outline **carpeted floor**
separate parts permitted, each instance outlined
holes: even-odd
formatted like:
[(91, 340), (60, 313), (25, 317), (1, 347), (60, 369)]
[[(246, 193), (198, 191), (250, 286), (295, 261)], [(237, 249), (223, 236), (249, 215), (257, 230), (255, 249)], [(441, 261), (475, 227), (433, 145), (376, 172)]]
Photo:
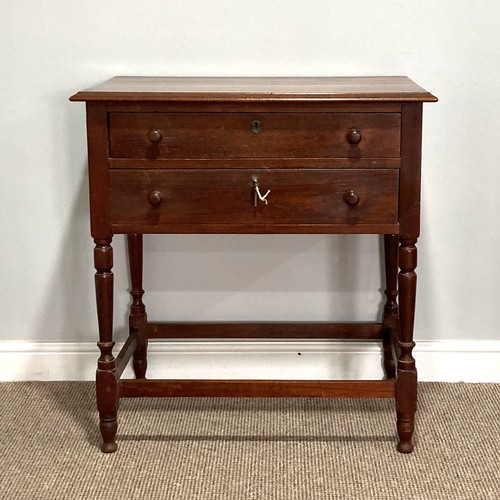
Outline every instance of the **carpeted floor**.
[(427, 500), (500, 499), (500, 384), (465, 384), (421, 383), (420, 388), (415, 452), (409, 456), (395, 451), (395, 415), (392, 400), (295, 399), (168, 399), (125, 400), (121, 401), (117, 454), (105, 455), (100, 452), (93, 384), (84, 382), (36, 383), (0, 383), (0, 499), (93, 499), (190, 500), (293, 499), (382, 499)]

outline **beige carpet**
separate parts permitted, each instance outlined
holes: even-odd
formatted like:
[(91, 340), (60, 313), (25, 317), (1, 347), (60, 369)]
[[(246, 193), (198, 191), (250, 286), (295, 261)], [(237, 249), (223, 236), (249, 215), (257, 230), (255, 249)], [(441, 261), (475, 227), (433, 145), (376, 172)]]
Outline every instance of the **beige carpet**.
[(401, 455), (395, 451), (395, 418), (392, 400), (248, 399), (171, 399), (123, 400), (121, 404), (117, 454), (107, 455), (100, 453), (92, 383), (81, 382), (55, 383), (0, 383), (0, 499), (142, 499), (208, 500), (271, 499), (382, 499), (425, 500), (500, 499), (500, 385), (423, 383), (420, 388), (415, 452), (410, 455)]

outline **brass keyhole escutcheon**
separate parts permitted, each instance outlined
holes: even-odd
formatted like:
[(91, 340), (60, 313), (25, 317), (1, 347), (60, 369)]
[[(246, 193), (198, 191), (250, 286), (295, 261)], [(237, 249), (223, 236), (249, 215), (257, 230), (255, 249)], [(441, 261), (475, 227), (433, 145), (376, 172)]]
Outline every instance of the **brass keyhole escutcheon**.
[(258, 120), (253, 120), (252, 123), (252, 131), (256, 134), (258, 134), (260, 132), (261, 128), (261, 122)]

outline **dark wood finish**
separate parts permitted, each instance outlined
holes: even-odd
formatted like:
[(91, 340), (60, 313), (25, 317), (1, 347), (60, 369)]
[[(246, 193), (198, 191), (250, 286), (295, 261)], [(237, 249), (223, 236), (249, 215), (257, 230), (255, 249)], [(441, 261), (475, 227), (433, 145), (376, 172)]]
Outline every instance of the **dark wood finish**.
[(87, 106), (87, 131), (88, 153), (89, 175), (89, 195), (91, 227), (91, 234), (94, 239), (99, 239), (103, 240), (111, 237), (112, 234), (109, 225), (109, 180), (108, 159), (109, 155), (108, 148), (108, 132), (106, 107), (104, 103), (89, 103)]
[(398, 336), (399, 310), (397, 300), (398, 291), (397, 287), (398, 271), (398, 235), (384, 235), (385, 276), (386, 278), (386, 288), (384, 292), (386, 296), (386, 302), (384, 307), (383, 322), (383, 350), (384, 354), (383, 358), (384, 368), (387, 377), (391, 378), (395, 376), (396, 363), (395, 360), (395, 354), (393, 344), (393, 332)]
[[(384, 224), (397, 223), (398, 199), (398, 170), (372, 170), (366, 171), (352, 170), (231, 170), (205, 169), (201, 170), (112, 170), (111, 175), (111, 209), (110, 220), (114, 224), (195, 224), (201, 233), (205, 224), (231, 224), (258, 225), (274, 223), (289, 224)], [(262, 189), (270, 191), (267, 204), (260, 202), (254, 207), (254, 184), (255, 180)], [(358, 199), (357, 203), (351, 203), (351, 191)]]
[(142, 234), (129, 234), (127, 237), (130, 274), (131, 280), (131, 289), (132, 303), (130, 307), (129, 322), (129, 327), (130, 335), (136, 337), (136, 348), (133, 355), (133, 368), (137, 379), (145, 378), (147, 367), (147, 336), (146, 331), (147, 317), (145, 307), (142, 298), (144, 293), (143, 286), (143, 238)]
[(210, 77), (206, 78), (192, 77), (151, 77), (119, 76), (79, 92), (69, 99), (76, 101), (181, 101), (196, 102), (203, 101), (268, 101), (272, 102), (285, 100), (300, 101), (318, 100), (333, 101), (375, 101), (404, 102), (408, 101), (433, 102), (437, 100), (434, 96), (405, 76), (328, 77), (305, 78), (289, 77)]
[(417, 402), (417, 373), (412, 351), (414, 346), (413, 335), (416, 293), (416, 278), (417, 252), (416, 245), (420, 230), (421, 149), (422, 125), (422, 103), (405, 103), (402, 108), (402, 165), (400, 171), (400, 189), (399, 204), (400, 208), (399, 255), (399, 270), (398, 281), (400, 306), (399, 311), (399, 356), (397, 370), (398, 381), (396, 391), (397, 427), (399, 436), (398, 451), (409, 454), (413, 449), (412, 437), (414, 430), (414, 420)]
[(248, 158), (230, 159), (226, 158), (214, 160), (210, 159), (154, 159), (125, 159), (109, 158), (109, 165), (111, 169), (154, 169), (161, 170), (166, 169), (170, 170), (177, 169), (208, 169), (212, 168), (223, 169), (293, 169), (301, 168), (326, 169), (399, 169), (401, 165), (400, 158), (334, 158), (330, 159), (318, 158), (310, 158), (298, 159), (288, 158), (285, 163), (282, 159), (254, 159)]
[(359, 194), (352, 189), (348, 191), (344, 198), (345, 203), (350, 206), (354, 206), (358, 204), (360, 200), (360, 198)]
[[(417, 393), (417, 374), (412, 354), (416, 288), (417, 243), (420, 219), (420, 166), (422, 103), (437, 99), (406, 77), (274, 78), (173, 78), (117, 77), (72, 96), (71, 101), (87, 101), (91, 232), (94, 239), (100, 355), (96, 375), (97, 401), (104, 452), (116, 451), (117, 410), (119, 397), (178, 396), (325, 397), (395, 397), (397, 413), (398, 451), (411, 453)], [(142, 296), (143, 233), (372, 233), (384, 235), (386, 296), (382, 323), (148, 323)], [(352, 339), (382, 343), (385, 379), (376, 381), (245, 380), (145, 380), (148, 338), (239, 338)], [(115, 360), (112, 327), (113, 310), (112, 235), (125, 232), (128, 238), (132, 301), (129, 318), (130, 336)], [(129, 359), (133, 358), (136, 380), (119, 380)]]
[[(125, 343), (121, 349), (116, 359), (116, 375), (117, 379), (119, 379), (127, 365), (134, 353), (137, 347), (137, 335), (129, 335)], [(140, 378), (145, 378), (143, 377), (137, 377)]]
[(382, 339), (382, 323), (336, 323), (324, 322), (304, 323), (262, 322), (256, 323), (246, 322), (230, 323), (232, 322), (216, 323), (185, 322), (181, 323), (167, 322), (161, 323), (148, 321), (146, 330), (148, 338), (239, 338), (243, 338), (320, 339), (344, 339), (377, 340)]
[(107, 453), (116, 451), (117, 447), (115, 440), (117, 428), (117, 414), (118, 400), (116, 362), (112, 352), (114, 347), (113, 334), (113, 274), (111, 270), (113, 265), (112, 234), (109, 222), (109, 207), (108, 132), (106, 107), (104, 103), (88, 103), (87, 110), (87, 131), (89, 171), (89, 184), (91, 227), (91, 233), (95, 243), (94, 256), (94, 265), (96, 270), (95, 279), (99, 335), (98, 346), (100, 350), (100, 356), (97, 363), (96, 384), (97, 405), (99, 413), (101, 434), (103, 439), (102, 451)]
[(346, 136), (348, 143), (349, 143), (353, 145), (360, 143), (360, 142), (363, 137), (363, 136), (360, 130), (359, 130), (355, 128), (348, 132), (347, 137)]
[(412, 351), (415, 344), (413, 340), (413, 332), (416, 290), (416, 275), (415, 270), (417, 263), (417, 250), (415, 246), (416, 240), (409, 240), (401, 239), (399, 257), (400, 272), (398, 278), (398, 282), (400, 293), (400, 336), (399, 340), (400, 354), (398, 361), (398, 377), (396, 397), (397, 415), (397, 427), (400, 440), (398, 444), (398, 451), (409, 454), (413, 449), (412, 437), (414, 429), (414, 418), (417, 400), (417, 374)]
[(395, 391), (395, 380), (356, 381), (348, 380), (343, 381), (275, 380), (172, 380), (120, 380), (120, 396), (127, 397), (177, 397), (181, 396), (198, 397), (311, 397), (364, 398), (368, 397), (383, 398), (393, 398)]
[(148, 137), (150, 143), (157, 143), (161, 141), (163, 137), (163, 133), (161, 130), (157, 129), (153, 129), (149, 132)]
[(103, 440), (102, 451), (107, 453), (116, 451), (117, 446), (115, 440), (117, 428), (117, 413), (118, 401), (116, 367), (116, 362), (112, 352), (114, 345), (112, 328), (113, 316), (113, 275), (111, 271), (113, 263), (113, 255), (110, 238), (103, 240), (95, 240), (94, 259), (96, 272), (95, 279), (99, 334), (98, 346), (101, 352), (98, 362), (96, 377), (97, 404), (100, 418), (100, 428)]
[[(163, 234), (167, 233), (176, 234), (202, 233), (209, 234), (220, 234), (224, 233), (235, 234), (288, 234), (292, 232), (297, 234), (379, 234), (399, 232), (399, 223), (373, 224), (310, 224), (304, 223), (291, 225), (275, 222), (271, 224), (253, 224), (233, 223), (217, 224), (205, 223), (200, 230), (200, 224), (170, 223), (152, 223), (140, 223), (141, 232), (145, 234)], [(114, 234), (125, 233), (134, 233), (139, 229), (137, 223), (112, 223), (111, 227)]]
[(367, 101), (363, 102), (335, 100), (311, 99), (302, 101), (294, 99), (286, 100), (241, 99), (235, 101), (230, 98), (222, 99), (197, 100), (193, 103), (186, 100), (177, 100), (169, 98), (153, 101), (135, 101), (123, 100), (106, 102), (107, 112), (179, 112), (186, 113), (191, 109), (197, 112), (264, 112), (285, 113), (290, 112), (299, 113), (364, 113), (369, 112), (392, 113), (401, 113), (401, 102), (381, 101)]
[[(110, 156), (114, 158), (147, 158), (154, 159), (187, 158), (191, 159), (230, 158), (307, 158), (311, 157), (324, 158), (394, 158), (400, 156), (400, 113), (222, 113), (218, 112), (204, 113), (122, 113), (109, 114), (110, 138)], [(256, 134), (254, 123), (259, 122), (259, 129)]]

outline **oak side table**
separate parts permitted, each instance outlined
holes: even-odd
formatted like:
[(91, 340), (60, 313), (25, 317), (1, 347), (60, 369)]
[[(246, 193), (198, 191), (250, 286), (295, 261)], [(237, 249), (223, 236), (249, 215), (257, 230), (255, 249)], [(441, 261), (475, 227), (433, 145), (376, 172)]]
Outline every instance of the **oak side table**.
[[(398, 451), (411, 453), (417, 394), (417, 374), (412, 353), (416, 288), (417, 240), (419, 234), (422, 103), (438, 100), (406, 77), (269, 78), (117, 77), (73, 95), (71, 101), (86, 101), (91, 233), (95, 243), (94, 254), (100, 353), (95, 381), (103, 452), (115, 452), (119, 397), (229, 396), (248, 397), (365, 397), (396, 398)], [(148, 322), (143, 300), (143, 233), (267, 233), (384, 234), (386, 301), (382, 321), (375, 323), (232, 323)], [(148, 339), (229, 338), (353, 339), (382, 343), (384, 377), (380, 380), (146, 380)], [(132, 297), (129, 319), (129, 337), (116, 357), (113, 353), (113, 265), (112, 236), (119, 233), (127, 235)], [(135, 380), (121, 379), (122, 372), (132, 357)]]

